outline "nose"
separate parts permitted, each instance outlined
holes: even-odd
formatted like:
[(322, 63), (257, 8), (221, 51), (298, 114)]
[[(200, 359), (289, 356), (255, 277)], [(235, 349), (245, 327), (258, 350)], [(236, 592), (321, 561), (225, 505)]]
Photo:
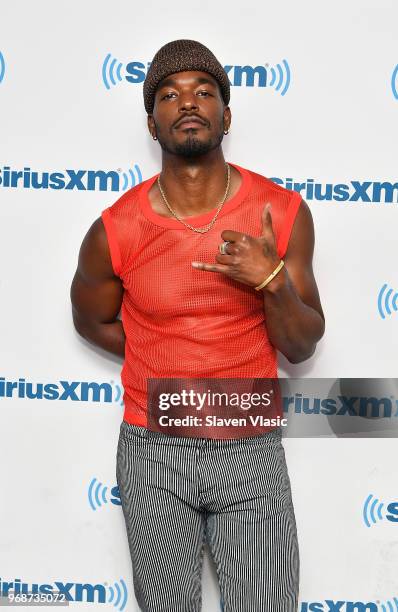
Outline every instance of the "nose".
[(194, 94), (189, 92), (185, 92), (187, 93), (181, 93), (179, 97), (179, 110), (182, 111), (193, 110), (197, 110), (198, 108), (197, 104), (197, 100)]

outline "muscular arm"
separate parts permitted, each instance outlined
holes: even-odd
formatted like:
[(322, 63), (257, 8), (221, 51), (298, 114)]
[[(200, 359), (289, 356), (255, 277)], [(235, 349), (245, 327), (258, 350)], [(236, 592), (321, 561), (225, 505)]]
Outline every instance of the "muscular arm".
[(314, 228), (311, 213), (307, 204), (303, 201), (300, 205), (289, 242), (287, 253), (284, 258), (285, 266), (269, 284), (263, 289), (267, 331), (270, 341), (292, 363), (298, 363), (307, 359), (314, 353), (316, 344), (324, 333), (325, 322), (318, 291), (312, 268), (312, 260), (314, 248)]
[(120, 357), (124, 357), (125, 337), (122, 323), (117, 317), (121, 308), (123, 293), (123, 286), (121, 280), (114, 274), (111, 261), (107, 239), (102, 219), (98, 218), (92, 225), (85, 236), (80, 249), (77, 269), (73, 279), (70, 292), (74, 325), (78, 333), (88, 341)]

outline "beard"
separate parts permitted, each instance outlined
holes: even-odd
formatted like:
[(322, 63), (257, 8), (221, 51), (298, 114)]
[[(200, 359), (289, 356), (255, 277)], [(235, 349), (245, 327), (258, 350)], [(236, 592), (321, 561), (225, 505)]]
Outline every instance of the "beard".
[(157, 133), (158, 141), (163, 151), (181, 156), (185, 158), (195, 158), (203, 155), (220, 146), (223, 139), (223, 125), (221, 124), (218, 133), (213, 136), (206, 139), (202, 139), (197, 137), (195, 129), (187, 129), (185, 140), (183, 142), (173, 143), (170, 138), (169, 140), (164, 138), (157, 125)]
[(222, 140), (222, 135), (215, 139), (210, 138), (204, 141), (199, 139), (195, 135), (190, 133), (191, 131), (190, 129), (185, 141), (181, 143), (176, 144), (174, 148), (174, 152), (178, 155), (188, 158), (193, 158), (198, 157), (205, 154), (219, 146)]

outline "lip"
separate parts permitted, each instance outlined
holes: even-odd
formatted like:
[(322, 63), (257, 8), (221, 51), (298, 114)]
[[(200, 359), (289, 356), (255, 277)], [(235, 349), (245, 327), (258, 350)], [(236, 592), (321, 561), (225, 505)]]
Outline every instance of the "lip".
[(177, 123), (176, 127), (177, 129), (182, 128), (186, 129), (191, 128), (204, 127), (205, 125), (204, 121), (198, 118), (194, 117), (191, 118), (187, 117)]

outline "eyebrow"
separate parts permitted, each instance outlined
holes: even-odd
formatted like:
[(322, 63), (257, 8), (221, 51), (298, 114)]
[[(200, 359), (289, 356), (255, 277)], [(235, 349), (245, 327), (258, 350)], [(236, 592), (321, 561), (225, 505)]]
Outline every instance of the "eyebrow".
[[(170, 86), (171, 87), (172, 87), (176, 86), (177, 82), (175, 79), (171, 78), (166, 78), (159, 84), (159, 89)], [(198, 77), (195, 79), (198, 85), (201, 84), (209, 84), (215, 86), (215, 82), (205, 77)]]

